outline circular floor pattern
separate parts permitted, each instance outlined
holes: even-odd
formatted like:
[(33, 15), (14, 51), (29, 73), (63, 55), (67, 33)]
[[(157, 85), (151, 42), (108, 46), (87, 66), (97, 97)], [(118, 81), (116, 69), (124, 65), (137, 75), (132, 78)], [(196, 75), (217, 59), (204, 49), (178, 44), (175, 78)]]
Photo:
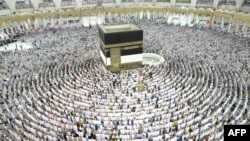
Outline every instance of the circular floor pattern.
[[(223, 140), (223, 124), (245, 124), (250, 122), (247, 116), (249, 109), (249, 85), (244, 77), (249, 75), (247, 72), (225, 71), (223, 67), (218, 67), (202, 60), (194, 60), (186, 56), (182, 56), (176, 57), (168, 56), (163, 63), (155, 66), (151, 66), (129, 71), (119, 74), (114, 74), (104, 71), (99, 59), (73, 60), (69, 63), (66, 61), (49, 64), (45, 64), (38, 69), (34, 69), (30, 75), (15, 75), (8, 81), (10, 85), (4, 86), (1, 104), (4, 115), (2, 128), (2, 132), (12, 140), (19, 140), (22, 138), (26, 140), (41, 140), (41, 138), (51, 140), (62, 139), (66, 138), (69, 140), (83, 140), (92, 133), (96, 134), (97, 140), (111, 140), (113, 134), (120, 133), (120, 140), (146, 141), (150, 139), (157, 141), (167, 140), (174, 141), (180, 136), (187, 139), (204, 139), (207, 137), (211, 140)], [(137, 84), (142, 79), (145, 86), (144, 92), (137, 92)], [(24, 78), (33, 80), (26, 83), (21, 83)], [(13, 128), (8, 123), (9, 120), (14, 122)]]
[(143, 53), (143, 59), (142, 64), (145, 65), (158, 65), (164, 62), (165, 60), (163, 57), (157, 54), (153, 53)]

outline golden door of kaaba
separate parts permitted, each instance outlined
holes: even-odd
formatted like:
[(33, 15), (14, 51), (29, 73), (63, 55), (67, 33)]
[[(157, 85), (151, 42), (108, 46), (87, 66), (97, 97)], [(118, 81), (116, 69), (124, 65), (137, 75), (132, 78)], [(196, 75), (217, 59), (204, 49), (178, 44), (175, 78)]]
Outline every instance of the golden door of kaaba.
[(114, 68), (119, 68), (121, 63), (121, 54), (119, 46), (118, 48), (110, 48), (110, 52), (111, 66)]

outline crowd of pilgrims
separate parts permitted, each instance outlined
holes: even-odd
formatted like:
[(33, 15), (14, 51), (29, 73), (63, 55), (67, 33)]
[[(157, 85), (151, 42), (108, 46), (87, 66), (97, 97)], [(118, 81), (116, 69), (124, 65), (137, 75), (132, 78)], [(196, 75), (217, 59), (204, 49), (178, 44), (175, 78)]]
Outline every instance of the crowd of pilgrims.
[[(150, 66), (133, 70), (128, 70), (117, 74), (113, 74), (106, 70), (100, 59), (97, 27), (93, 26), (89, 28), (83, 27), (79, 24), (73, 24), (69, 27), (45, 28), (27, 31), (19, 40), (33, 43), (33, 49), (0, 52), (2, 60), (0, 87), (1, 95), (0, 129), (1, 139), (6, 140), (35, 140), (39, 141), (80, 140), (117, 140), (126, 141), (130, 140), (147, 141), (161, 141), (165, 140), (174, 141), (223, 140), (223, 124), (245, 124), (250, 123), (249, 99), (250, 87), (249, 72), (250, 68), (249, 61), (249, 38), (227, 33), (217, 29), (184, 27), (169, 25), (162, 21), (155, 22), (145, 21), (137, 21), (133, 23), (144, 30), (144, 52), (161, 54), (167, 61), (157, 66)], [(143, 91), (138, 91), (138, 82), (143, 82), (145, 87)], [(114, 22), (105, 24), (123, 24)]]

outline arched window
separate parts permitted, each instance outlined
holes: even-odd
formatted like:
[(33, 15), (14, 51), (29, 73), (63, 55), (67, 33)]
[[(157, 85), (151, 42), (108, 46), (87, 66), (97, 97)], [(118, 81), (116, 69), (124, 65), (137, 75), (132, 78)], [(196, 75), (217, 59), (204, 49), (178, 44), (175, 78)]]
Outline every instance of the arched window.
[(100, 2), (105, 3), (115, 3), (115, 0), (99, 0)]
[(236, 0), (221, 0), (220, 2), (223, 4), (235, 4), (236, 2)]
[(67, 6), (72, 5), (76, 5), (76, 0), (62, 0), (61, 2), (61, 6)]
[(97, 4), (97, 0), (82, 0), (82, 4)]
[(54, 7), (55, 5), (53, 1), (54, 0), (40, 0), (39, 3), (39, 7)]
[(250, 4), (250, 0), (245, 0), (245, 4)]
[(0, 0), (0, 10), (6, 9), (10, 9), (9, 8), (6, 2), (3, 0), (2, 1)]
[(16, 9), (30, 8), (33, 8), (33, 5), (30, 0), (17, 0), (15, 4)]

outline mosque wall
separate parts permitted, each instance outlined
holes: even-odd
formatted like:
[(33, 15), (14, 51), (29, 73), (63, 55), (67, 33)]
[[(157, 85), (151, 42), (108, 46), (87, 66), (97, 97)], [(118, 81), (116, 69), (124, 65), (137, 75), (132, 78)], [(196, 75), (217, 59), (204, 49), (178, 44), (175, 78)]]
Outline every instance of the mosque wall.
[(250, 13), (250, 6), (243, 6), (242, 5), (241, 10), (245, 12)]
[[(190, 3), (176, 2), (176, 0), (170, 0), (170, 2), (157, 2), (157, 0), (152, 0), (152, 2), (142, 2), (138, 0), (134, 0), (134, 2), (123, 2), (120, 0), (116, 0), (115, 3), (104, 3), (101, 5), (106, 7), (125, 6), (162, 6), (181, 7), (189, 7), (187, 8), (194, 7), (212, 8), (215, 9), (223, 9), (240, 11), (245, 12), (249, 12), (250, 10), (249, 6), (244, 6), (244, 4), (245, 0), (236, 0), (234, 4), (222, 4), (221, 5), (220, 0), (214, 0), (213, 3), (200, 3), (196, 2), (199, 0), (191, 0), (191, 2)], [(16, 9), (15, 4), (15, 0), (4, 0), (7, 4), (9, 8), (7, 9), (0, 10), (0, 16), (8, 15), (16, 13), (32, 12), (37, 11), (42, 11), (47, 10), (47, 11), (64, 9), (65, 8), (73, 8), (71, 7), (81, 8), (93, 6), (95, 6), (98, 4), (82, 4), (82, 0), (76, 0), (76, 4), (75, 5), (71, 5), (63, 6), (61, 5), (62, 1), (63, 0), (54, 0), (54, 6), (40, 7), (39, 5), (39, 1), (41, 0), (31, 0), (33, 7), (31, 10), (26, 11), (22, 9)]]
[(11, 15), (11, 11), (7, 9), (3, 9), (5, 10), (0, 10), (0, 16), (2, 16)]

